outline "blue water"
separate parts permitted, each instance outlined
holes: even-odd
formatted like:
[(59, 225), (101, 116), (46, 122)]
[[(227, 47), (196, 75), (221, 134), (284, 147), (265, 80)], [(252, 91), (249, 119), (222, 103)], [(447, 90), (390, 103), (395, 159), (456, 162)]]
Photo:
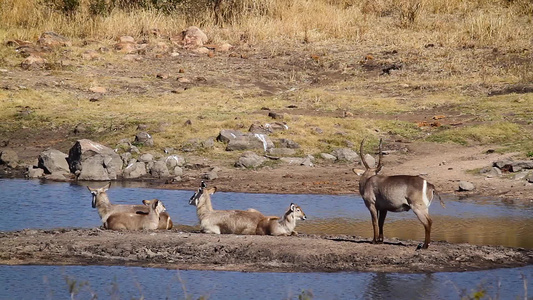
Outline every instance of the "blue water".
[(484, 289), (488, 299), (523, 299), (526, 292), (524, 285), (524, 277), (527, 282), (527, 291), (533, 293), (533, 266), (510, 269), (499, 269), (488, 271), (464, 272), (448, 272), (421, 274), (342, 272), (334, 273), (258, 273), (203, 271), (184, 271), (135, 267), (75, 266), (0, 266), (0, 299), (66, 299), (70, 297), (68, 281), (76, 283), (75, 299), (91, 299), (94, 294), (100, 299), (183, 299), (189, 297), (194, 300), (202, 296), (212, 299), (297, 299), (303, 292), (312, 293), (314, 299), (458, 299)]
[[(70, 297), (67, 281), (76, 283), (75, 299), (90, 299), (94, 294), (100, 299), (178, 299), (206, 297), (213, 299), (298, 299), (302, 292), (312, 293), (314, 299), (459, 299), (484, 288), (491, 299), (523, 299), (526, 291), (533, 295), (533, 266), (519, 268), (469, 272), (414, 274), (345, 272), (333, 273), (257, 273), (206, 271), (183, 271), (133, 267), (103, 266), (9, 266), (0, 266), (0, 299), (65, 299)], [(68, 183), (46, 183), (36, 180), (16, 180), (0, 179), (0, 231), (20, 230), (25, 228), (96, 227), (101, 226), (97, 211), (91, 207), (91, 194), (84, 185)], [(304, 224), (359, 222), (368, 227), (370, 222), (368, 212), (361, 198), (356, 196), (253, 194), (217, 192), (213, 197), (213, 206), (217, 209), (245, 209), (253, 207), (268, 215), (281, 215), (292, 202), (300, 204), (308, 217)], [(476, 220), (481, 217), (502, 220), (518, 220), (521, 225), (517, 234), (525, 234), (527, 240), (532, 231), (533, 207), (529, 205), (508, 205), (485, 199), (481, 202), (472, 199), (462, 200), (447, 199), (447, 209), (441, 208), (436, 201), (429, 210), (434, 220)], [(115, 183), (108, 192), (112, 203), (139, 204), (141, 199), (157, 198), (163, 201), (175, 223), (195, 226), (198, 222), (194, 206), (187, 204), (194, 191), (168, 190), (122, 186)], [(390, 214), (386, 221), (398, 225), (403, 220), (417, 221), (412, 213)], [(89, 183), (94, 187), (103, 186), (103, 183)], [(309, 228), (302, 225), (302, 232)], [(526, 290), (523, 276), (527, 279)], [(456, 229), (459, 235), (463, 232)]]

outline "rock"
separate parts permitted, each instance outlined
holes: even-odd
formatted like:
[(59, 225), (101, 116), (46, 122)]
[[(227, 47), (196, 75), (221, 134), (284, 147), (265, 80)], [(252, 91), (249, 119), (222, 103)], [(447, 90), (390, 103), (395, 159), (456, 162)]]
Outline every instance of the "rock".
[(274, 123), (269, 123), (265, 124), (265, 128), (270, 129), (268, 130), (272, 132), (277, 131), (282, 131), (287, 130), (290, 128), (283, 122), (272, 122)]
[(201, 140), (199, 138), (195, 138), (187, 141), (183, 144), (180, 150), (184, 152), (193, 152), (203, 148), (203, 144)]
[(119, 37), (118, 41), (122, 43), (135, 43), (135, 41), (133, 37), (131, 36), (123, 36)]
[(500, 160), (493, 163), (493, 166), (498, 167), (500, 169), (505, 169), (503, 168), (507, 165), (511, 165), (512, 164), (512, 160), (505, 159), (507, 160)]
[(300, 148), (300, 145), (297, 143), (291, 140), (282, 138), (283, 139), (279, 139), (277, 143), (276, 142), (277, 147), (283, 148), (298, 149)]
[(72, 42), (67, 38), (59, 34), (49, 31), (51, 32), (46, 32), (42, 33), (40, 37), (37, 41), (37, 45), (38, 44), (42, 46), (55, 47), (68, 47), (72, 46)]
[(223, 44), (216, 47), (216, 51), (221, 52), (225, 52), (230, 51), (233, 47), (231, 44), (227, 43), (223, 43)]
[(67, 173), (59, 173), (55, 172), (57, 173), (48, 174), (44, 176), (47, 180), (65, 182), (71, 180), (69, 179)]
[(232, 140), (236, 139), (236, 138), (244, 135), (245, 134), (237, 130), (230, 130), (224, 129), (226, 130), (221, 130), (219, 134), (216, 139), (217, 141), (225, 143), (229, 143)]
[(250, 168), (256, 168), (262, 165), (266, 160), (266, 158), (258, 155), (256, 153), (249, 151), (247, 151), (242, 154), (239, 158), (235, 164), (235, 167)]
[(335, 161), (337, 158), (333, 155), (326, 153), (320, 153), (321, 158), (325, 160), (331, 161)]
[(199, 47), (192, 50), (192, 52), (199, 54), (208, 54), (212, 53), (211, 50), (210, 50), (206, 47)]
[(168, 168), (171, 169), (176, 167), (177, 166), (181, 166), (185, 165), (185, 160), (182, 156), (176, 155), (169, 155), (165, 160), (166, 163)]
[(313, 163), (314, 157), (310, 155), (309, 155), (305, 157), (300, 164), (300, 165), (309, 167), (313, 167), (314, 165)]
[(81, 54), (81, 57), (85, 60), (97, 60), (100, 56), (100, 55), (97, 51), (93, 50), (87, 50)]
[(150, 146), (149, 147), (153, 146), (153, 139), (151, 135), (146, 132), (139, 132), (135, 137), (134, 144), (146, 146)]
[(511, 164), (510, 172), (518, 172), (524, 169), (533, 169), (533, 160), (523, 160), (519, 161), (513, 161)]
[(159, 160), (161, 161), (156, 161), (150, 170), (151, 175), (156, 178), (163, 178), (170, 177), (170, 173), (164, 160)]
[(218, 178), (218, 173), (221, 169), (217, 167), (213, 167), (209, 172), (204, 174), (202, 177), (207, 180), (213, 180)]
[(207, 43), (208, 39), (205, 33), (197, 27), (195, 26), (191, 26), (181, 32), (181, 36), (182, 44), (187, 48), (194, 48), (202, 46), (206, 43)]
[(146, 153), (144, 154), (143, 154), (139, 157), (139, 161), (142, 162), (146, 163), (151, 162), (154, 160), (154, 156), (152, 154)]
[(81, 139), (76, 142), (69, 152), (68, 159), (68, 164), (71, 172), (78, 175), (78, 180), (113, 180), (122, 175), (123, 161), (120, 155), (113, 151), (113, 149), (87, 139)]
[(114, 45), (114, 49), (119, 52), (121, 53), (130, 54), (136, 53), (138, 50), (137, 45), (133, 43), (129, 42), (119, 42)]
[(14, 150), (10, 149), (5, 149), (0, 151), (0, 164), (6, 165), (10, 168), (17, 168), (19, 159), (17, 154)]
[(132, 159), (132, 154), (129, 152), (124, 152), (126, 153), (122, 153), (120, 156), (123, 162), (123, 166), (125, 167), (131, 163)]
[(475, 189), (475, 187), (473, 183), (466, 181), (460, 181), (459, 184), (459, 191), (471, 191)]
[(522, 171), (514, 175), (513, 179), (516, 180), (525, 180), (530, 173), (531, 172), (526, 171)]
[(66, 172), (67, 173), (71, 172), (69, 166), (67, 159), (68, 155), (58, 150), (53, 149), (49, 149), (40, 153), (38, 160), (38, 167), (44, 169), (45, 173), (49, 174)]
[(376, 162), (375, 158), (371, 155), (367, 153), (367, 155), (366, 153), (364, 157), (365, 159), (365, 160), (370, 168), (374, 168), (376, 166)]
[(21, 68), (25, 70), (31, 70), (44, 68), (44, 67), (47, 62), (48, 61), (40, 56), (32, 54), (26, 58), (21, 63)]
[(276, 156), (291, 156), (295, 154), (296, 152), (296, 150), (289, 148), (271, 148), (267, 150), (268, 154)]
[(139, 178), (147, 174), (146, 167), (145, 163), (141, 162), (136, 162), (129, 165), (124, 169), (123, 174), (124, 178), (130, 179)]
[(74, 129), (73, 128), (73, 133), (77, 135), (80, 134), (86, 133), (87, 131), (87, 129), (85, 125), (86, 124), (80, 123), (79, 124), (78, 123)]
[(484, 175), (489, 178), (501, 176), (502, 173), (500, 169), (496, 167), (484, 167), (478, 172), (482, 175)]
[(33, 166), (29, 166), (28, 169), (28, 178), (39, 178), (44, 176), (44, 170), (40, 168), (34, 168)]
[(273, 112), (272, 111), (268, 113), (268, 116), (274, 119), (276, 119), (280, 120), (284, 118), (285, 117), (281, 114), (277, 114), (279, 113)]
[(176, 176), (182, 176), (183, 174), (183, 169), (181, 167), (177, 166), (173, 168), (173, 174)]
[(530, 172), (526, 177), (525, 179), (530, 183), (533, 183), (533, 172)]
[(359, 162), (360, 160), (359, 156), (356, 152), (351, 149), (347, 148), (338, 148), (340, 149), (336, 149), (330, 153), (338, 159), (336, 160), (342, 161), (355, 162)]
[(305, 159), (304, 158), (296, 157), (283, 157), (279, 160), (290, 165), (301, 165), (303, 164)]
[(257, 122), (254, 122), (250, 127), (248, 131), (251, 133), (266, 134), (272, 133), (272, 130)]
[(267, 135), (261, 134), (250, 134), (248, 135), (244, 135), (230, 141), (226, 148), (227, 151), (246, 150), (257, 150), (261, 149), (266, 152), (267, 150), (274, 147), (273, 143)]

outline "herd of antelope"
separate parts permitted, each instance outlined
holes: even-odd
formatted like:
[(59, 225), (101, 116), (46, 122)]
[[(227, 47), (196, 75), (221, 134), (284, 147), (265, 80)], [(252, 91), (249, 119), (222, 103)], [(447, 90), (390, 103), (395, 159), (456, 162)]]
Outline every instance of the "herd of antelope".
[[(441, 205), (445, 207), (441, 197), (437, 194), (433, 185), (420, 176), (399, 175), (391, 176), (380, 175), (383, 166), (382, 161), (382, 141), (379, 142), (379, 154), (377, 166), (370, 166), (366, 160), (363, 152), (364, 138), (360, 146), (359, 154), (365, 170), (361, 175), (359, 183), (359, 191), (371, 215), (374, 234), (372, 243), (383, 243), (383, 227), (387, 212), (399, 212), (412, 210), (425, 228), (425, 241), (418, 247), (426, 249), (429, 245), (432, 222), (428, 210), (434, 196), (438, 195)], [(282, 217), (266, 216), (257, 210), (252, 208), (245, 210), (215, 210), (212, 205), (211, 196), (217, 191), (216, 187), (208, 188), (202, 180), (201, 186), (189, 200), (189, 204), (195, 206), (202, 232), (215, 234), (268, 235), (281, 236), (298, 235), (295, 230), (297, 220), (305, 220), (306, 216), (300, 206), (292, 203)], [(92, 195), (92, 207), (97, 209), (99, 215), (104, 228), (112, 230), (139, 230), (172, 229), (173, 223), (163, 203), (159, 199), (143, 200), (141, 205), (112, 204), (106, 192), (109, 188), (110, 184), (100, 188), (88, 188)], [(359, 172), (354, 169), (355, 174)]]

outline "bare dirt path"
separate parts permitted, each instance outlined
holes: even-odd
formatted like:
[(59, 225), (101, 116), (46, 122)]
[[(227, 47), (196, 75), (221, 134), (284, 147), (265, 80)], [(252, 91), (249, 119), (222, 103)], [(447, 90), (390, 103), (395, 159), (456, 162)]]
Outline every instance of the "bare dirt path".
[(476, 246), (465, 244), (451, 244), (444, 242), (434, 242), (429, 249), (416, 251), (417, 242), (392, 240), (380, 245), (369, 244), (369, 240), (358, 237), (346, 236), (324, 236), (306, 235), (286, 237), (222, 235), (211, 235), (177, 230), (151, 232), (115, 232), (96, 229), (59, 229), (55, 230), (30, 230), (0, 233), (0, 263), (9, 265), (20, 264), (87, 265), (119, 265), (205, 270), (276, 272), (318, 272), (348, 271), (417, 272), (460, 271), (522, 266), (533, 264), (533, 249), (516, 249), (493, 246)]

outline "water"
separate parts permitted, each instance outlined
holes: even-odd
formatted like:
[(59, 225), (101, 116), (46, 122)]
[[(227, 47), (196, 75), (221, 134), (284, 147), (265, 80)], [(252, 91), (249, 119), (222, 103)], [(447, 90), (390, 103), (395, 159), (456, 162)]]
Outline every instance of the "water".
[[(520, 268), (470, 272), (448, 272), (420, 274), (374, 273), (348, 272), (328, 273), (259, 273), (200, 271), (184, 271), (135, 267), (75, 266), (0, 266), (0, 299), (66, 299), (70, 296), (67, 281), (75, 284), (76, 299), (90, 299), (94, 294), (100, 299), (179, 299), (185, 299), (188, 295), (192, 299), (197, 299), (202, 296), (212, 299), (297, 299), (303, 292), (312, 293), (314, 299), (458, 299), (484, 289), (487, 296), (493, 299), (523, 299), (526, 292), (533, 293), (533, 265)], [(524, 276), (526, 280), (527, 291), (524, 287)]]
[[(446, 199), (446, 208), (442, 208), (436, 200), (431, 206), (430, 214), (433, 219), (432, 240), (437, 241), (441, 240), (456, 243), (468, 243), (482, 245), (499, 245), (517, 247), (533, 248), (533, 204), (507, 204), (494, 199), (474, 199), (460, 200)], [(39, 181), (0, 179), (0, 209), (11, 213), (0, 214), (0, 231), (8, 231), (29, 228), (81, 227), (88, 228), (101, 226), (96, 209), (91, 208), (91, 194), (84, 185), (65, 183), (43, 183)], [(342, 234), (372, 237), (372, 230), (369, 213), (360, 196), (253, 194), (217, 192), (212, 196), (214, 209), (240, 209), (255, 208), (267, 215), (281, 216), (292, 202), (299, 204), (309, 219), (298, 223), (296, 230), (303, 233), (314, 234)], [(193, 226), (198, 223), (195, 208), (187, 203), (194, 191), (154, 189), (113, 185), (107, 193), (113, 203), (140, 204), (142, 199), (158, 198), (163, 201), (174, 223)], [(385, 225), (385, 237), (396, 237), (401, 239), (424, 240), (423, 227), (412, 212), (388, 213)], [(94, 187), (100, 187), (103, 183), (88, 183)], [(14, 203), (18, 206), (15, 210), (11, 207)]]
[[(214, 299), (297, 299), (303, 291), (312, 293), (314, 299), (457, 299), (483, 289), (490, 298), (523, 299), (526, 291), (533, 295), (533, 266), (483, 271), (416, 274), (343, 272), (333, 273), (255, 273), (208, 271), (183, 271), (133, 267), (103, 266), (9, 266), (0, 266), (0, 299), (65, 299), (70, 297), (67, 281), (75, 283), (76, 299), (91, 299), (92, 295), (97, 295), (99, 299), (119, 298), (124, 299), (140, 298), (151, 299), (184, 299), (190, 296), (194, 299), (204, 296)], [(45, 183), (38, 181), (0, 179), (0, 208), (4, 213), (0, 215), (0, 231), (20, 230), (25, 228), (96, 227), (101, 225), (96, 210), (91, 207), (91, 195), (85, 186), (68, 183)], [(433, 240), (514, 246), (533, 248), (533, 207), (529, 205), (508, 205), (493, 199), (447, 200), (447, 209), (442, 209), (436, 201), (430, 209), (434, 224), (432, 235)], [(371, 236), (370, 216), (360, 197), (355, 196), (250, 194), (217, 192), (213, 197), (213, 206), (217, 209), (245, 209), (253, 207), (268, 215), (281, 215), (292, 202), (300, 204), (309, 219), (299, 223), (296, 229), (304, 233), (323, 233)], [(158, 198), (163, 201), (175, 223), (194, 226), (198, 223), (194, 207), (187, 203), (194, 191), (165, 190), (113, 185), (108, 192), (111, 202), (132, 204), (144, 199)], [(388, 214), (385, 229), (385, 236), (423, 240), (423, 229), (412, 212)], [(91, 183), (95, 188), (104, 184)]]

